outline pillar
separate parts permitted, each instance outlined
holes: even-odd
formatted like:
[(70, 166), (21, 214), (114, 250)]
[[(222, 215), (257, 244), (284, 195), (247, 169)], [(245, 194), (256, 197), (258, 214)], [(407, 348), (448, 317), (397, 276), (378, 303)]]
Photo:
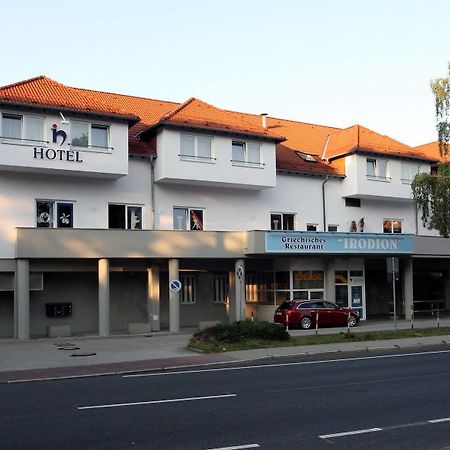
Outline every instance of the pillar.
[(336, 301), (335, 276), (335, 258), (331, 258), (326, 261), (325, 276), (324, 285), (325, 291), (325, 295), (324, 297), (327, 301), (334, 302)]
[(99, 315), (99, 336), (110, 336), (110, 296), (109, 263), (109, 259), (100, 259), (98, 262), (98, 289)]
[(15, 277), (14, 304), (14, 335), (17, 339), (24, 340), (30, 338), (30, 311), (29, 276), (29, 260), (25, 259), (18, 259), (17, 261)]
[(245, 267), (243, 259), (239, 259), (235, 261), (235, 275), (236, 279), (235, 290), (235, 305), (236, 321), (245, 320)]
[[(169, 331), (172, 333), (176, 333), (180, 331), (180, 292), (174, 292), (169, 289)], [(168, 263), (169, 267), (169, 285), (172, 280), (179, 280), (179, 263), (178, 259), (170, 259)]]
[(229, 286), (229, 307), (227, 312), (228, 314), (228, 323), (235, 323), (236, 321), (236, 276), (235, 272), (229, 272), (228, 274)]
[(403, 298), (405, 317), (406, 320), (411, 320), (411, 310), (413, 306), (413, 265), (412, 258), (409, 258), (404, 261), (403, 280), (403, 284), (402, 288), (403, 292)]
[(148, 277), (147, 301), (149, 324), (151, 331), (160, 331), (160, 270), (158, 266), (153, 266), (147, 269)]

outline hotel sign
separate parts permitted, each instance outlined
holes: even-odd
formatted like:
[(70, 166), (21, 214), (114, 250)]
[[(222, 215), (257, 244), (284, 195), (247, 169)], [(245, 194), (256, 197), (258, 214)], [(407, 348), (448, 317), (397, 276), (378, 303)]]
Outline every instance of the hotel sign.
[(266, 232), (265, 237), (265, 253), (328, 254), (413, 254), (413, 236), (409, 235), (393, 234), (346, 233), (321, 233), (299, 232)]

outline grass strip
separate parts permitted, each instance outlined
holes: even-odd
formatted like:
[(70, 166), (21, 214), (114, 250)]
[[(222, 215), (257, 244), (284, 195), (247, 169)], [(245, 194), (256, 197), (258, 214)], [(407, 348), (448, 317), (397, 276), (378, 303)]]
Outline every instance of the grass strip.
[(396, 339), (416, 337), (424, 337), (450, 335), (450, 327), (446, 327), (436, 328), (429, 328), (409, 330), (398, 330), (363, 332), (341, 332), (337, 334), (324, 334), (291, 337), (287, 340), (282, 341), (278, 340), (252, 339), (243, 340), (239, 342), (223, 342), (212, 339), (206, 342), (193, 337), (187, 346), (189, 348), (201, 351), (205, 353), (215, 353), (254, 349), (299, 346), (305, 346), (319, 344), (324, 344), (354, 342), (359, 342)]

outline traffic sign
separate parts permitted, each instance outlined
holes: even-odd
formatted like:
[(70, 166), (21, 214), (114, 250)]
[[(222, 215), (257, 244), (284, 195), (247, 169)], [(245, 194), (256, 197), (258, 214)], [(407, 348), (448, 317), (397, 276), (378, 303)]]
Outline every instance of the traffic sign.
[(236, 271), (236, 277), (240, 282), (243, 278), (243, 270), (242, 266), (239, 266)]
[(171, 280), (169, 284), (169, 289), (173, 292), (179, 292), (181, 289), (182, 285), (180, 281), (175, 279), (176, 280)]

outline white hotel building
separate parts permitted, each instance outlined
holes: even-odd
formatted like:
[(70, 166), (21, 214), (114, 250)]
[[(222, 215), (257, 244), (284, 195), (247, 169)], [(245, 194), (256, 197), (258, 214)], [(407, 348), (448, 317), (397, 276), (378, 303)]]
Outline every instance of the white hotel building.
[(395, 257), (400, 269), (396, 281), (396, 312), (409, 319), (411, 311), (424, 314), (450, 309), (450, 241), (423, 227), (411, 197), (411, 181), (419, 170), (429, 172), (438, 159), (436, 144), (413, 148), (358, 125), (342, 129), (222, 110), (193, 98), (181, 104), (69, 87), (42, 76), (0, 88), (0, 338), (26, 339), (39, 336), (132, 333), (197, 326), (201, 321), (233, 321), (251, 317), (271, 321), (276, 305), (286, 299), (326, 299), (359, 309), (364, 320), (393, 314), (393, 295), (386, 264)]

